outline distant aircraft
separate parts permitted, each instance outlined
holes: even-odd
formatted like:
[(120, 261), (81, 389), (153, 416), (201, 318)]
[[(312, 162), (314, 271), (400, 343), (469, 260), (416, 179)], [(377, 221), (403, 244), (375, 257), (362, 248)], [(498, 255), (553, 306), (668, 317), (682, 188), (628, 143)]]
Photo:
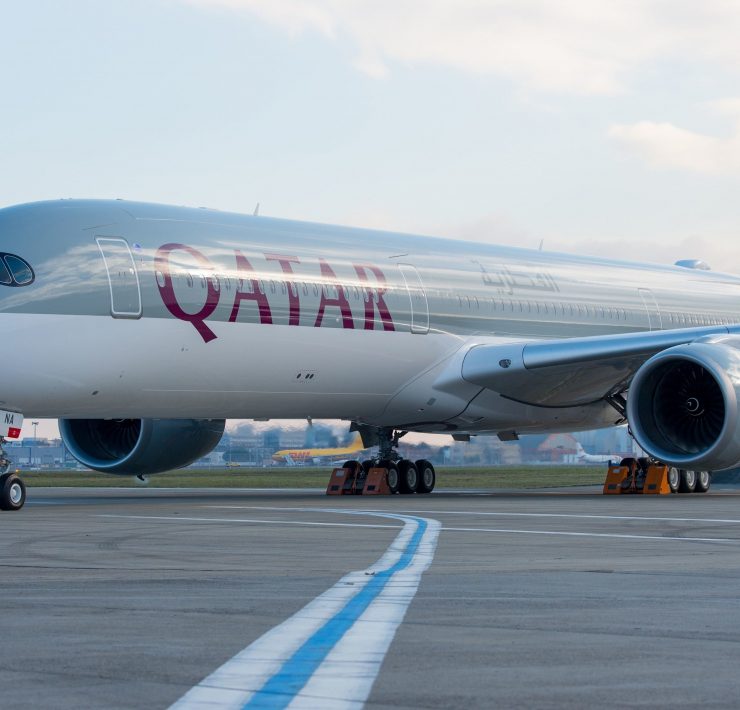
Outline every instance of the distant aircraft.
[(585, 452), (580, 442), (576, 442), (576, 461), (584, 463), (610, 463), (613, 461), (618, 461), (622, 458), (618, 455), (598, 454), (589, 454)]
[[(86, 467), (110, 473), (143, 476), (187, 465), (212, 450), (221, 438), (226, 418), (269, 419), (325, 418), (346, 420), (374, 452), (373, 463), (385, 468), (391, 491), (429, 493), (436, 482), (432, 464), (401, 458), (397, 442), (407, 431), (493, 435), (513, 441), (522, 433), (570, 432), (628, 423), (637, 442), (653, 458), (687, 472), (730, 468), (740, 464), (740, 277), (708, 271), (700, 261), (659, 266), (195, 209), (118, 201), (61, 200), (0, 209), (0, 318), (4, 343), (0, 376), (0, 437), (16, 434), (23, 416), (57, 418), (66, 449)], [(0, 479), (0, 508), (19, 509), (26, 499), (23, 480), (8, 471)]]
[(293, 449), (286, 449), (275, 452), (272, 456), (273, 461), (290, 465), (311, 462), (318, 463), (324, 460), (334, 460), (343, 457), (350, 456), (364, 450), (361, 436), (357, 433), (349, 446), (334, 448), (315, 448)]

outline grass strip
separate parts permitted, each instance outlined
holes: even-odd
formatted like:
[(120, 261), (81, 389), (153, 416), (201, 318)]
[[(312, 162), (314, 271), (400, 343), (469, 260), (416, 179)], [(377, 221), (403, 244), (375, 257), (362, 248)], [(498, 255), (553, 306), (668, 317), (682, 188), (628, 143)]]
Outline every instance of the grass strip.
[[(602, 484), (606, 474), (606, 466), (580, 466), (564, 467), (542, 466), (494, 467), (438, 467), (437, 472), (437, 486), (441, 488), (536, 488)], [(331, 472), (328, 468), (303, 467), (299, 468), (251, 468), (242, 467), (227, 469), (184, 469), (150, 476), (148, 486), (154, 488), (325, 488)], [(118, 476), (85, 471), (46, 470), (42, 471), (21, 471), (22, 478), (29, 487), (106, 487), (133, 488), (141, 486), (132, 476)]]

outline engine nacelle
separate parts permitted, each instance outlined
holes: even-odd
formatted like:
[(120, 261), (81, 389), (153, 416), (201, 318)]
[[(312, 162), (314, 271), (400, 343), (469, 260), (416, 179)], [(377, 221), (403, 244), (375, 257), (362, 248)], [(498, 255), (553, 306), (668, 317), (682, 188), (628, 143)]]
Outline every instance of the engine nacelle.
[(225, 420), (198, 420), (190, 419), (174, 420), (140, 419), (99, 420), (87, 419), (61, 419), (59, 423), (61, 437), (72, 456), (85, 466), (106, 473), (126, 475), (148, 475), (186, 466), (214, 449), (224, 433)]
[(718, 470), (733, 467), (740, 463), (740, 419), (738, 415), (738, 402), (740, 390), (740, 350), (726, 343), (739, 344), (736, 338), (724, 342), (709, 339), (667, 349), (645, 362), (636, 374), (629, 389), (627, 415), (633, 435), (641, 447), (656, 459), (678, 468), (698, 470)]

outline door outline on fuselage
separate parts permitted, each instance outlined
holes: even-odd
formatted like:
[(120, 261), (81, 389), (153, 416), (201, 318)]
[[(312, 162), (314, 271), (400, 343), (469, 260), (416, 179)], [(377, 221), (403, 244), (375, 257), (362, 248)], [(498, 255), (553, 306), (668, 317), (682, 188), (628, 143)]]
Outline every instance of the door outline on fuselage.
[(648, 326), (650, 331), (662, 330), (662, 318), (659, 306), (653, 292), (647, 288), (638, 288), (638, 292), (645, 308), (648, 318)]
[(138, 273), (134, 259), (127, 241), (120, 237), (97, 236), (95, 240), (102, 256), (108, 278), (110, 297), (110, 312), (112, 317), (120, 318), (139, 319), (142, 314), (141, 288)]
[(410, 303), (411, 315), (411, 333), (420, 334), (425, 334), (429, 332), (429, 310), (426, 292), (420, 275), (417, 269), (411, 264), (399, 263), (398, 266), (401, 273)]

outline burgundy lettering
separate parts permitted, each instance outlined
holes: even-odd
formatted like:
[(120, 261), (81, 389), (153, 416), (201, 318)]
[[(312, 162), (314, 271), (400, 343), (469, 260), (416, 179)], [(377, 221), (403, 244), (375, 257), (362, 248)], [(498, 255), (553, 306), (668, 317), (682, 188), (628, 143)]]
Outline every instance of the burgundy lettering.
[[(272, 316), (270, 306), (266, 294), (262, 292), (259, 284), (259, 280), (255, 277), (253, 267), (244, 255), (239, 251), (235, 249), (237, 272), (239, 275), (249, 273), (250, 277), (244, 278), (240, 277), (238, 278), (233, 307), (229, 320), (231, 323), (236, 321), (242, 300), (252, 300), (257, 302), (259, 310), (260, 323), (265, 324), (272, 324)], [(244, 281), (250, 281), (252, 290), (251, 292), (241, 290), (241, 286)]]
[[(364, 328), (367, 330), (374, 330), (374, 318), (376, 305), (383, 326), (383, 330), (388, 331), (395, 331), (394, 325), (390, 311), (384, 299), (387, 288), (382, 288), (387, 283), (384, 274), (378, 267), (367, 264), (358, 265), (354, 263), (354, 268), (358, 276), (365, 286), (365, 323)], [(368, 270), (373, 273), (378, 284), (377, 293), (377, 305), (375, 301), (375, 289), (370, 287), (367, 272)]]
[[(298, 326), (300, 322), (300, 303), (297, 286), (289, 279), (287, 284), (289, 303), (289, 326)], [(266, 261), (278, 261), (282, 269), (283, 273), (291, 275), (294, 273), (291, 264), (294, 263), (300, 263), (299, 257), (274, 254), (265, 254)]]
[(345, 294), (344, 290), (339, 284), (336, 276), (333, 270), (324, 259), (320, 259), (321, 276), (336, 283), (337, 298), (328, 298), (326, 294), (326, 283), (321, 290), (321, 298), (315, 325), (315, 327), (321, 327), (324, 315), (325, 307), (330, 306), (339, 307), (342, 316), (343, 328), (348, 329), (354, 329), (354, 321), (350, 306)]
[(216, 334), (206, 325), (205, 319), (211, 316), (217, 307), (220, 299), (220, 291), (216, 288), (211, 277), (206, 277), (207, 289), (207, 295), (206, 300), (201, 310), (196, 313), (189, 313), (183, 310), (176, 298), (172, 277), (170, 271), (170, 254), (174, 251), (185, 251), (197, 260), (200, 265), (209, 270), (213, 268), (208, 258), (199, 251), (183, 244), (172, 243), (164, 245), (158, 249), (155, 258), (155, 267), (163, 276), (164, 284), (157, 283), (162, 301), (170, 313), (177, 318), (191, 323), (203, 339), (207, 343), (217, 338)]

